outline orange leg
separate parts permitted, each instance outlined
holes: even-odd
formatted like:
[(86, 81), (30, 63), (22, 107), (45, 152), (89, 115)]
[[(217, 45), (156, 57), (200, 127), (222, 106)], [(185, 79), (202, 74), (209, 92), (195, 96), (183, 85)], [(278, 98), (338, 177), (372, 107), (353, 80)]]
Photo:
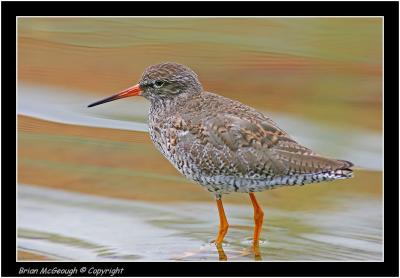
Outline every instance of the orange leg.
[(259, 238), (262, 228), (264, 213), (261, 207), (257, 201), (255, 196), (254, 193), (249, 193), (253, 205), (254, 211), (254, 219), (255, 223), (254, 234), (254, 244), (258, 244)]
[(219, 213), (220, 223), (218, 234), (216, 239), (215, 242), (217, 245), (221, 244), (227, 232), (229, 225), (226, 217), (221, 199), (218, 199), (216, 200)]

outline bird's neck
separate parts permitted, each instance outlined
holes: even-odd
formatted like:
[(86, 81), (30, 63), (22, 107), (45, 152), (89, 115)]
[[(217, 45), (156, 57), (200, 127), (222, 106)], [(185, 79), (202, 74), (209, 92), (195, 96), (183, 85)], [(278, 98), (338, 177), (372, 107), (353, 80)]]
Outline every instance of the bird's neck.
[(181, 107), (185, 106), (185, 104), (200, 93), (192, 93), (194, 92), (188, 93), (184, 92), (169, 98), (160, 98), (152, 100), (151, 101), (150, 110), (150, 114), (165, 115), (167, 115), (172, 112), (176, 112)]

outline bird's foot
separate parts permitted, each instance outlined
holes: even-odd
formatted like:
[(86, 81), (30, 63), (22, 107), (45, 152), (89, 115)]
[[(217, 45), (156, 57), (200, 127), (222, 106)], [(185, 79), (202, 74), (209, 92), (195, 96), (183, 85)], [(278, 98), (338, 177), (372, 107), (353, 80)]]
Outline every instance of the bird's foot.
[(259, 248), (260, 243), (259, 240), (254, 240), (253, 242), (253, 246), (254, 258), (256, 261), (260, 261), (262, 260), (262, 256), (260, 250), (260, 246)]
[(221, 243), (217, 244), (216, 242), (216, 246), (218, 253), (219, 257), (219, 261), (227, 261), (227, 257), (225, 252), (223, 248)]

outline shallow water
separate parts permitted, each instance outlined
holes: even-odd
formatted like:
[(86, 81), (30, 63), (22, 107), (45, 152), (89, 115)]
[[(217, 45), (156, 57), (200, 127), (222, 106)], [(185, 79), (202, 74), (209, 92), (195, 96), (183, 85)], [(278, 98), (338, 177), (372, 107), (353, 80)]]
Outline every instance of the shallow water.
[[(93, 98), (82, 93), (55, 88), (40, 86), (31, 86), (20, 84), (18, 90), (19, 94), (18, 109), (19, 114), (62, 123), (99, 127), (147, 132), (147, 118), (149, 103), (141, 98), (130, 99), (124, 102), (112, 102), (105, 105), (88, 109), (87, 105), (92, 102)], [(348, 129), (327, 126), (300, 118), (281, 113), (263, 112), (276, 122), (285, 130), (301, 143), (307, 146), (311, 146), (316, 151), (332, 157), (338, 157), (352, 161), (357, 166), (365, 169), (382, 170), (382, 137), (379, 133), (359, 128), (355, 128), (349, 133)]]
[(136, 83), (147, 66), (166, 61), (173, 61), (185, 64), (196, 71), (205, 89), (240, 101), (264, 111), (290, 114), (332, 126), (352, 128), (357, 127), (382, 131), (382, 18), (269, 18), (188, 18), (184, 19), (164, 18), (18, 18), (18, 81), (44, 85), (49, 85), (93, 96), (90, 101), (115, 93)]
[[(269, 18), (247, 19), (185, 18), (18, 18), (18, 241), (18, 259), (91, 260), (170, 260), (185, 261), (220, 260), (380, 260), (382, 255), (382, 47), (382, 20), (378, 18)], [(354, 179), (296, 187), (286, 187), (256, 194), (266, 213), (259, 255), (250, 248), (253, 222), (251, 205), (246, 194), (232, 194), (224, 197), (225, 207), (231, 227), (221, 251), (211, 244), (218, 227), (217, 211), (211, 195), (199, 186), (192, 184), (179, 174), (153, 146), (147, 133), (148, 102), (141, 98), (131, 98), (88, 109), (89, 103), (115, 93), (136, 83), (147, 66), (166, 61), (176, 61), (187, 65), (197, 71), (204, 89), (238, 100), (263, 112), (301, 143), (324, 155), (352, 161), (356, 166)]]
[[(67, 192), (60, 190), (45, 189), (19, 184), (18, 191), (18, 247), (22, 250), (33, 251), (58, 260), (95, 260), (162, 261), (166, 260), (189, 261), (218, 260), (224, 258), (211, 242), (218, 227), (217, 211), (213, 203), (190, 203), (154, 204), (137, 201), (128, 201)], [(266, 215), (260, 248), (260, 254), (255, 254), (251, 247), (252, 219), (250, 206), (226, 204), (226, 210), (231, 226), (223, 246), (223, 251), (228, 260), (264, 260), (268, 261), (285, 260), (297, 261), (318, 260), (382, 260), (381, 204), (378, 200), (359, 199), (341, 199), (338, 208), (329, 211), (295, 212), (265, 208)]]

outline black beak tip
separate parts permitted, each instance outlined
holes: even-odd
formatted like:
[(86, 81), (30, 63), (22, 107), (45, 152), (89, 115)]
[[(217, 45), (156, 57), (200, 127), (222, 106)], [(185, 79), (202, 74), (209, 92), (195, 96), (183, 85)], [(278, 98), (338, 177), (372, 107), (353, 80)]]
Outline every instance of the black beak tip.
[(88, 105), (87, 104), (87, 108), (90, 108), (98, 105), (103, 103), (103, 101), (96, 101), (98, 102), (94, 102)]

